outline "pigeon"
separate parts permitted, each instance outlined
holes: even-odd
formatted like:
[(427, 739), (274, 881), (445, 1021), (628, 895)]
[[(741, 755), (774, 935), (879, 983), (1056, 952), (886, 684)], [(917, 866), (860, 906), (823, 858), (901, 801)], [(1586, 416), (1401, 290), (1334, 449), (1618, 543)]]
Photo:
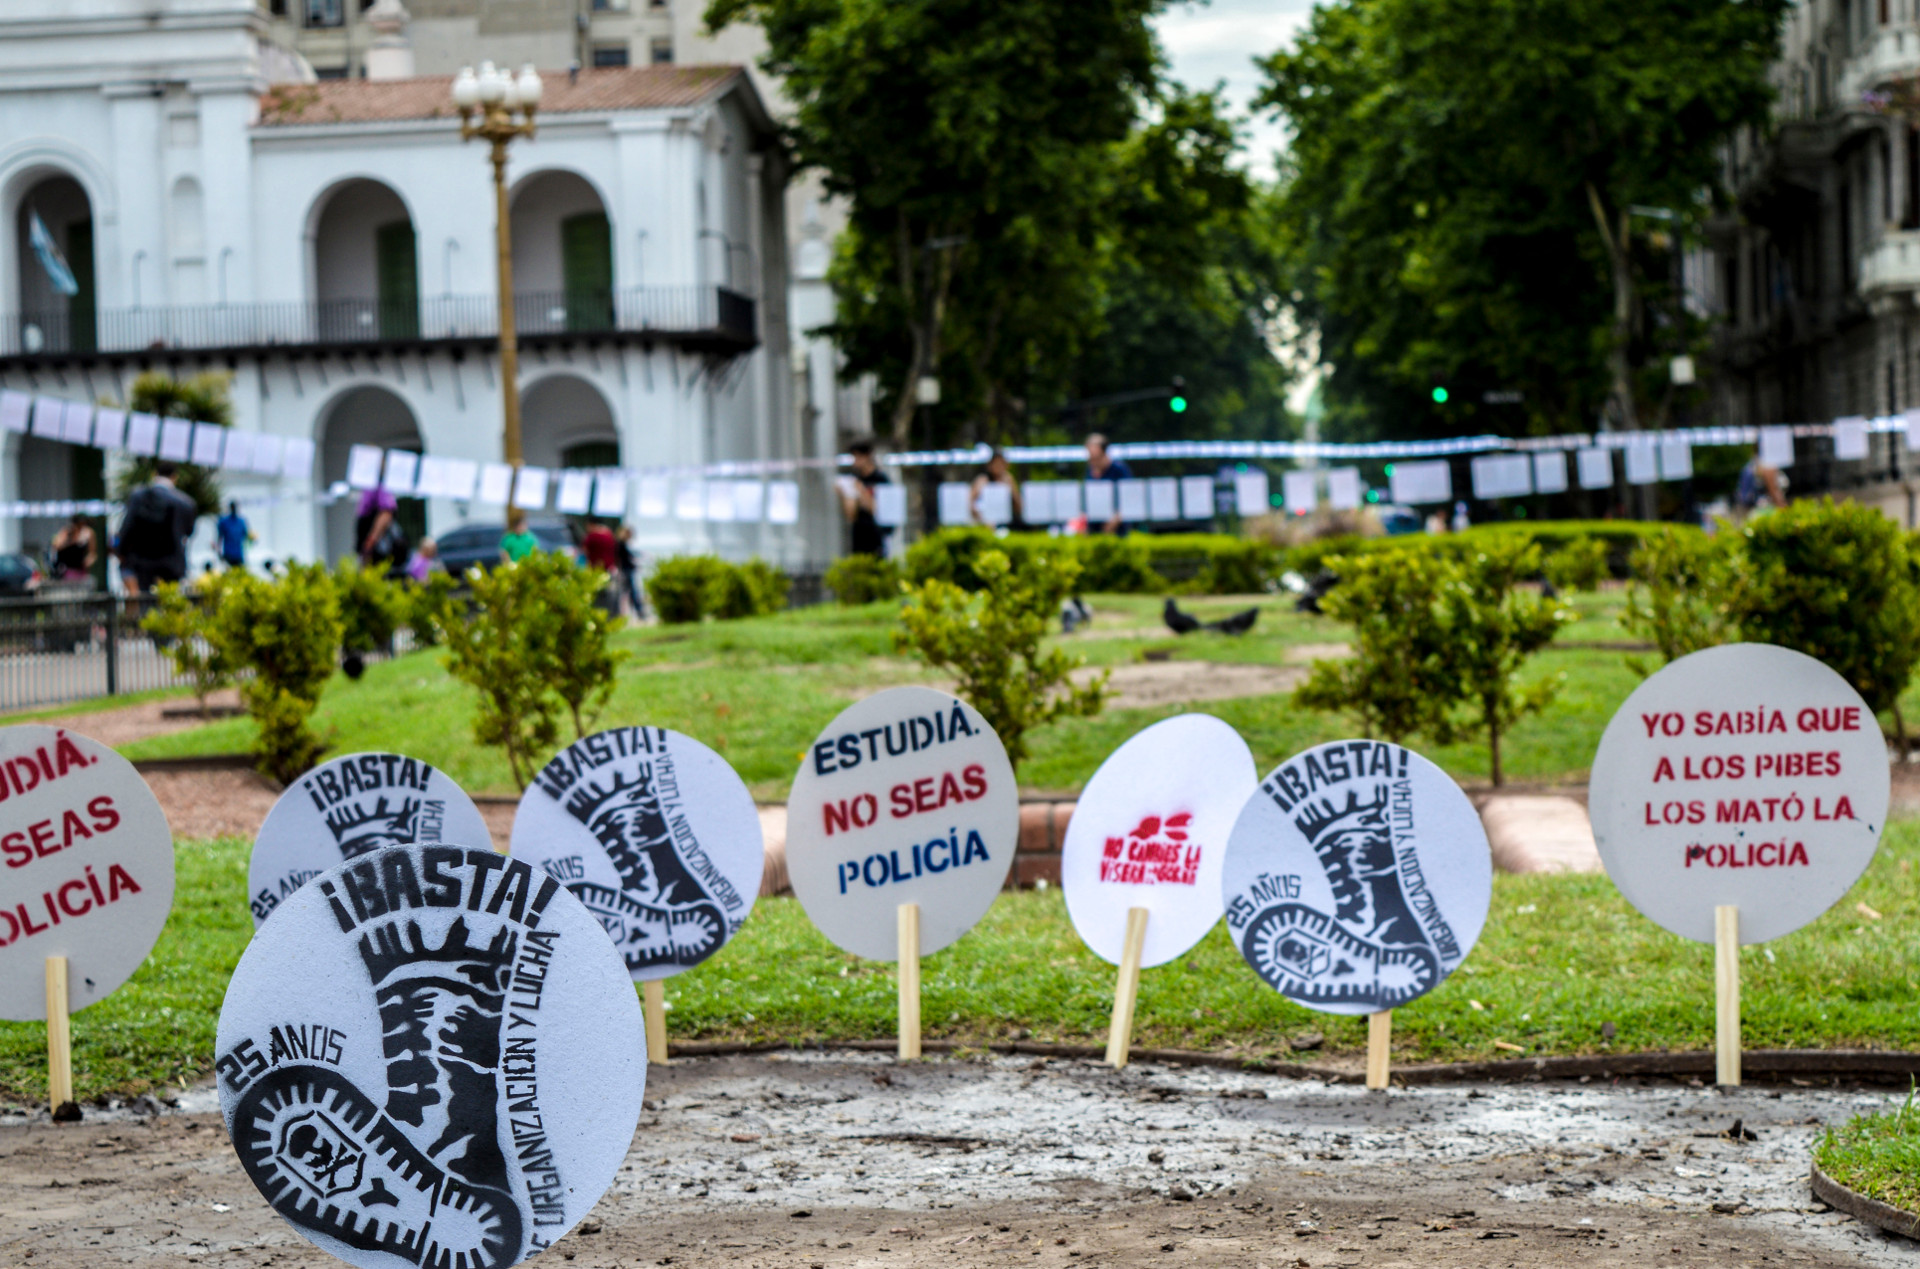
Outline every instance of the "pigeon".
[(1257, 620), (1259, 609), (1254, 607), (1214, 622), (1206, 623), (1204, 628), (1228, 635), (1238, 635), (1246, 633), (1251, 629)]
[(1062, 602), (1060, 614), (1063, 634), (1071, 634), (1078, 628), (1090, 625), (1093, 616), (1082, 599), (1076, 596)]
[(1164, 622), (1171, 631), (1182, 636), (1200, 628), (1202, 623), (1196, 618), (1179, 610), (1175, 600), (1170, 597), (1166, 600), (1163, 614)]

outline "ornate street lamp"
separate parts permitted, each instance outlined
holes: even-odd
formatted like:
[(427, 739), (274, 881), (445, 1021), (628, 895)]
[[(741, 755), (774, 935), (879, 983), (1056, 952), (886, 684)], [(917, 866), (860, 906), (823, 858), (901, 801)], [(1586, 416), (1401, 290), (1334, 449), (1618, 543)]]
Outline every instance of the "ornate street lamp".
[(513, 138), (534, 136), (535, 115), (542, 92), (542, 80), (529, 62), (516, 77), (511, 71), (497, 69), (491, 61), (482, 61), (478, 70), (466, 66), (455, 76), (451, 88), (452, 101), (461, 116), (463, 141), (479, 137), (490, 142), (496, 206), (496, 233), (499, 339), (504, 407), (503, 458), (517, 469), (522, 463), (520, 406), (517, 383), (517, 347), (511, 261), (511, 240), (506, 176), (507, 146)]

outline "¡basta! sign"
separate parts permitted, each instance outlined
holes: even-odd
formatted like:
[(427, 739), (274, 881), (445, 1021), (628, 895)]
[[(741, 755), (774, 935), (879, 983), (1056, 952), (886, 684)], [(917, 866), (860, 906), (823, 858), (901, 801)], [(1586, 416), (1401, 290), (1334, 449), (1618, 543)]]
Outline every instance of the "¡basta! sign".
[(125, 982), (150, 954), (170, 911), (174, 887), (174, 857), (170, 830), (156, 798), (129, 761), (95, 740), (49, 725), (0, 727), (0, 1018), (23, 1021), (46, 1019), (46, 958), (65, 957), (69, 963), (69, 1010), (80, 1010), (105, 998)]
[(1611, 720), (1600, 742), (1590, 781), (1590, 808), (1596, 843), (1608, 873), (1625, 897), (1650, 920), (1681, 936), (1712, 943), (1716, 906), (1738, 906), (1741, 942), (1764, 942), (1802, 927), (1836, 903), (1871, 862), (1889, 809), (1890, 775), (1884, 737), (1871, 710), (1843, 677), (1811, 656), (1768, 644), (1734, 644), (1704, 650), (1674, 661), (1640, 685)]
[(1013, 771), (998, 737), (977, 710), (949, 694), (924, 687), (900, 687), (879, 692), (844, 710), (810, 747), (793, 784), (788, 806), (788, 867), (792, 888), (816, 926), (841, 949), (869, 959), (889, 961), (897, 957), (896, 914), (901, 904), (919, 904), (922, 956), (954, 943), (982, 917), (1004, 882), (1018, 837), (1018, 798)]

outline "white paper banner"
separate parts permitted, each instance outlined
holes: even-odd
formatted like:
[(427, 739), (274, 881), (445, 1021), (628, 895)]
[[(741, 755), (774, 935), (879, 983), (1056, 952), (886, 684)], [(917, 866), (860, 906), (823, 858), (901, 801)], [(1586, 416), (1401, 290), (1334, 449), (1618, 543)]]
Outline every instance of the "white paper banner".
[(1055, 516), (1055, 490), (1060, 487), (1059, 482), (1043, 481), (1028, 481), (1021, 486), (1022, 517), (1028, 524), (1039, 525), (1059, 523), (1065, 518)]
[(1557, 494), (1567, 490), (1569, 481), (1567, 455), (1565, 451), (1545, 451), (1533, 455), (1533, 479), (1536, 492), (1543, 494)]
[(536, 467), (521, 467), (514, 487), (513, 504), (517, 509), (536, 510), (544, 508), (547, 498), (549, 479), (548, 469)]
[(186, 462), (190, 459), (193, 436), (193, 424), (187, 420), (163, 419), (160, 427), (159, 456), (163, 461)]
[[(764, 483), (753, 480), (741, 480), (733, 483), (733, 507), (735, 520), (744, 523), (759, 523), (762, 517), (764, 502)], [(876, 503), (882, 489), (899, 489), (898, 485), (876, 487)]]
[(1767, 426), (1759, 428), (1759, 459), (1762, 464), (1778, 468), (1792, 467), (1794, 459), (1793, 428), (1785, 426)]
[(665, 476), (644, 476), (639, 479), (636, 512), (639, 517), (653, 519), (663, 519), (668, 517), (671, 509), (671, 481)]
[(229, 431), (226, 436), (221, 458), (222, 467), (229, 470), (251, 471), (257, 433), (238, 431)]
[(1684, 439), (1662, 439), (1658, 448), (1660, 476), (1663, 481), (1682, 481), (1692, 478), (1691, 446)]
[(1083, 489), (1085, 500), (1085, 513), (1091, 525), (1103, 525), (1113, 518), (1117, 505), (1117, 482), (1100, 480), (1084, 482)]
[(1127, 479), (1118, 482), (1118, 501), (1119, 513), (1123, 521), (1140, 522), (1149, 519), (1149, 501), (1148, 482), (1140, 479)]
[(91, 444), (93, 407), (83, 402), (68, 402), (63, 410), (60, 439), (69, 444), (84, 446)]
[(1580, 488), (1584, 490), (1611, 488), (1615, 485), (1615, 474), (1611, 451), (1598, 447), (1579, 450), (1577, 457)]
[(257, 474), (276, 476), (281, 474), (285, 457), (285, 445), (281, 437), (267, 433), (257, 433), (254, 438), (251, 470)]
[(767, 521), (773, 524), (796, 524), (799, 517), (799, 484), (794, 481), (773, 481), (768, 484), (767, 497)]
[(463, 459), (449, 459), (445, 462), (441, 482), (444, 496), (462, 501), (475, 500), (480, 468), (478, 461)]
[(593, 478), (593, 471), (582, 469), (566, 469), (561, 472), (555, 504), (557, 510), (564, 514), (582, 515), (587, 513), (591, 505)]
[(56, 440), (60, 439), (62, 420), (64, 413), (64, 402), (56, 398), (40, 397), (35, 399), (32, 410), (30, 429), (32, 435), (45, 439)]
[(1148, 480), (1149, 516), (1156, 521), (1173, 521), (1181, 518), (1180, 481), (1173, 477), (1156, 477)]
[(709, 522), (732, 522), (735, 518), (735, 505), (733, 491), (733, 482), (724, 480), (708, 481), (705, 487), (706, 498), (705, 517)]
[(1331, 468), (1326, 472), (1329, 507), (1334, 510), (1357, 510), (1362, 501), (1362, 483), (1358, 468)]
[(1391, 479), (1392, 498), (1394, 502), (1412, 505), (1443, 503), (1453, 500), (1450, 466), (1444, 459), (1424, 462), (1402, 462), (1395, 465)]
[(417, 493), (420, 462), (420, 455), (404, 450), (391, 450), (386, 453), (383, 481), (385, 488), (397, 496), (413, 496)]
[(1191, 475), (1180, 478), (1180, 498), (1182, 518), (1189, 520), (1210, 520), (1214, 514), (1214, 477), (1205, 475)]
[(445, 496), (446, 488), (446, 460), (429, 455), (422, 455), (419, 460), (414, 487), (415, 496), (429, 498)]
[(127, 450), (137, 456), (152, 456), (156, 454), (159, 442), (160, 422), (157, 416), (145, 413), (134, 413), (129, 416), (126, 443)]
[(675, 486), (674, 517), (679, 520), (693, 522), (704, 521), (707, 509), (707, 495), (705, 482), (698, 480), (682, 480)]
[(476, 500), (485, 503), (502, 506), (507, 504), (513, 486), (514, 470), (508, 463), (484, 462), (480, 466)]
[(379, 487), (385, 453), (380, 448), (369, 445), (353, 445), (349, 451), (345, 480), (350, 488), (364, 490)]
[(1658, 480), (1657, 454), (1655, 444), (1649, 440), (1638, 440), (1626, 446), (1623, 452), (1626, 480), (1629, 485), (1642, 485), (1654, 483)]
[(1314, 470), (1296, 470), (1283, 473), (1282, 481), (1284, 509), (1290, 514), (1303, 514), (1312, 512), (1318, 505), (1317, 489), (1318, 472)]
[(972, 523), (971, 514), (971, 485), (966, 482), (942, 482), (938, 488), (938, 516), (941, 526), (960, 526)]
[(1475, 499), (1486, 500), (1526, 496), (1532, 493), (1532, 464), (1529, 456), (1521, 454), (1475, 456), (1471, 462), (1471, 477)]
[(1009, 525), (1013, 519), (1012, 486), (989, 482), (980, 488), (974, 508), (982, 522), (992, 526)]
[(310, 439), (298, 437), (289, 437), (284, 440), (283, 473), (286, 478), (301, 482), (312, 480), (316, 453), (315, 443)]
[(1920, 409), (1904, 411), (1901, 416), (1906, 442), (1906, 447), (1909, 452), (1920, 451)]
[(95, 413), (91, 442), (97, 448), (115, 450), (124, 448), (127, 423), (126, 411), (109, 408), (102, 408)]
[(621, 517), (625, 515), (628, 488), (626, 479), (617, 473), (601, 472), (595, 476), (593, 503), (593, 515), (604, 517)]
[(1867, 458), (1869, 451), (1869, 436), (1867, 420), (1863, 417), (1853, 416), (1836, 420), (1834, 426), (1834, 451), (1836, 460), (1855, 461)]
[(196, 465), (210, 468), (219, 466), (224, 448), (225, 428), (217, 424), (196, 421), (193, 426), (190, 461)]
[(887, 527), (898, 527), (906, 524), (908, 515), (908, 495), (904, 485), (890, 483), (874, 487), (875, 508), (874, 515), (877, 524)]
[(1263, 469), (1236, 473), (1234, 481), (1236, 512), (1241, 518), (1265, 514), (1271, 511), (1269, 475)]
[(29, 421), (32, 409), (32, 398), (27, 394), (14, 391), (0, 392), (0, 429), (16, 433), (26, 433), (29, 429)]

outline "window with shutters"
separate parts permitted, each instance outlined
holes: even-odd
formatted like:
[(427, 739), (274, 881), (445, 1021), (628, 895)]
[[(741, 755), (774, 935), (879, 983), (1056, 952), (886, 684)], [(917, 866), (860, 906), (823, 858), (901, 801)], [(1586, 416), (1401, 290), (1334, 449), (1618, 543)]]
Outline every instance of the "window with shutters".
[(415, 235), (410, 221), (398, 221), (381, 225), (376, 232), (376, 244), (379, 330), (382, 339), (414, 339), (419, 337), (418, 296)]
[(611, 237), (609, 221), (604, 212), (588, 212), (568, 217), (561, 221), (562, 263), (567, 329), (577, 331), (610, 329), (613, 323)]

